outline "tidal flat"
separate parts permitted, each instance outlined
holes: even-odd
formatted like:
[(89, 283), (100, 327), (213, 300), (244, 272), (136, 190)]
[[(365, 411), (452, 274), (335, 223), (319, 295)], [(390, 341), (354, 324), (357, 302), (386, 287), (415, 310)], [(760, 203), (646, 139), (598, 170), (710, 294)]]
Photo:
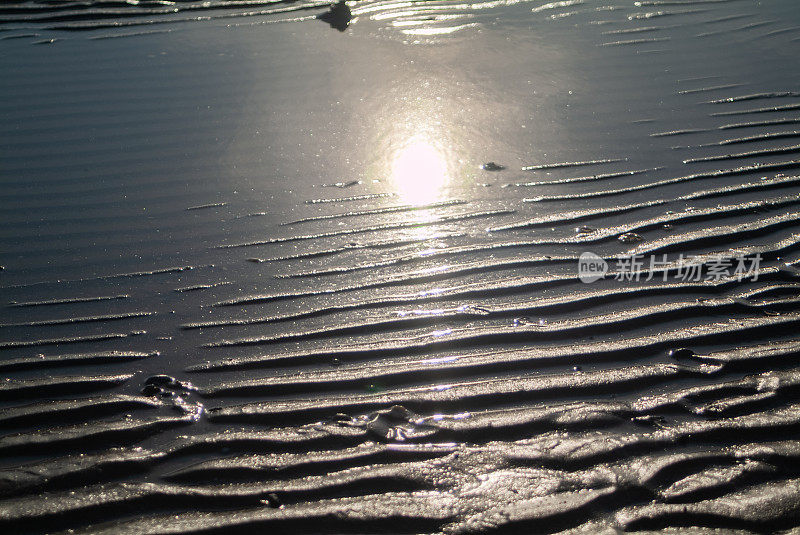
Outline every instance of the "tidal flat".
[(800, 527), (800, 7), (795, 0), (534, 0), (284, 1), (280, 0), (72, 1), (24, 0), (0, 4), (0, 532), (12, 534), (433, 533), (796, 533)]

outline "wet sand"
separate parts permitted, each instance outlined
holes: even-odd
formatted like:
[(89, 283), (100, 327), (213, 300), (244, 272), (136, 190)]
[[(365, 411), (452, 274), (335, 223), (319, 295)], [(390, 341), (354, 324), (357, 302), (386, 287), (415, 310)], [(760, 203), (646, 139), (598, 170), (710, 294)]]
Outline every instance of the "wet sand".
[[(335, 7), (315, 2), (8, 3), (0, 7), (0, 366), (0, 529), (12, 533), (222, 533), (234, 532), (363, 533), (595, 533), (604, 530), (761, 533), (797, 528), (800, 511), (798, 240), (800, 165), (800, 12), (791, 0), (537, 1), (527, 2), (355, 2)], [(588, 251), (609, 267), (590, 282), (580, 280), (579, 258)], [(638, 280), (623, 275), (631, 254), (644, 261)], [(736, 275), (739, 258), (754, 270)]]

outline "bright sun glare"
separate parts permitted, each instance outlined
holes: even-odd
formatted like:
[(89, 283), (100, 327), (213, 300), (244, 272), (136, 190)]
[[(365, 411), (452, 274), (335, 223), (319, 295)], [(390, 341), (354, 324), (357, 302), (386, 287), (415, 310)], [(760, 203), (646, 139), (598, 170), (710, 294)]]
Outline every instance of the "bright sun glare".
[(429, 203), (439, 199), (443, 189), (449, 179), (447, 166), (444, 156), (438, 148), (426, 139), (418, 137), (410, 140), (395, 154), (392, 164), (392, 180), (399, 197), (406, 203), (418, 205)]

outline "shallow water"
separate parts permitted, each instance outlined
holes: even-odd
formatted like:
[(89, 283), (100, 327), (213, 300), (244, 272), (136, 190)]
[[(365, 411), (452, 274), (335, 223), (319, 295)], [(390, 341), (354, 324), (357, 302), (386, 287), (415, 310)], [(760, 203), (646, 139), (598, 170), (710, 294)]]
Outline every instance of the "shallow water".
[[(629, 531), (692, 526), (761, 532), (797, 526), (797, 329), (800, 136), (800, 13), (791, 0), (584, 2), (352, 2), (341, 32), (319, 17), (331, 8), (310, 2), (18, 2), (0, 7), (0, 241), (0, 419), (3, 423), (0, 522), (11, 532), (217, 532), (271, 529), (305, 532), (596, 532), (608, 526)], [(641, 280), (614, 280), (623, 259), (629, 255), (705, 258), (700, 280), (680, 280), (676, 263), (646, 271)], [(718, 256), (761, 255), (758, 277), (707, 277)], [(578, 258), (589, 250), (610, 263), (610, 273), (587, 285), (578, 278)]]

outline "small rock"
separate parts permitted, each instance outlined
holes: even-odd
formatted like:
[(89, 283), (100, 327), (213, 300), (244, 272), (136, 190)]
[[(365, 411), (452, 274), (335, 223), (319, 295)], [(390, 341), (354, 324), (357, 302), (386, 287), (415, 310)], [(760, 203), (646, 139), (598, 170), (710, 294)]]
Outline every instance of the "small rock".
[(695, 352), (687, 348), (681, 348), (677, 349), (669, 350), (669, 357), (676, 359), (681, 359), (692, 358), (696, 356)]
[(634, 243), (639, 242), (643, 240), (642, 236), (632, 232), (628, 232), (618, 236), (618, 240), (624, 243)]
[(387, 416), (397, 419), (407, 421), (415, 417), (415, 414), (406, 408), (400, 405), (394, 405), (388, 410)]
[(404, 407), (396, 405), (387, 410), (382, 410), (369, 414), (366, 429), (369, 433), (383, 441), (397, 441), (402, 442), (414, 434), (414, 425), (412, 421), (417, 419), (417, 415)]
[(163, 394), (163, 390), (157, 386), (153, 385), (147, 385), (141, 389), (141, 394), (147, 396), (157, 396)]
[(176, 382), (175, 378), (164, 374), (160, 374), (149, 377), (144, 381), (145, 385), (166, 386), (173, 386)]
[(282, 508), (283, 505), (276, 493), (268, 493), (266, 498), (263, 502), (273, 508)]
[(332, 5), (329, 11), (317, 16), (317, 18), (329, 24), (333, 28), (341, 32), (345, 31), (353, 18), (351, 10), (344, 0), (341, 0)]
[(505, 169), (505, 166), (489, 161), (491, 162), (484, 163), (481, 167), (481, 169), (488, 171), (500, 171)]

